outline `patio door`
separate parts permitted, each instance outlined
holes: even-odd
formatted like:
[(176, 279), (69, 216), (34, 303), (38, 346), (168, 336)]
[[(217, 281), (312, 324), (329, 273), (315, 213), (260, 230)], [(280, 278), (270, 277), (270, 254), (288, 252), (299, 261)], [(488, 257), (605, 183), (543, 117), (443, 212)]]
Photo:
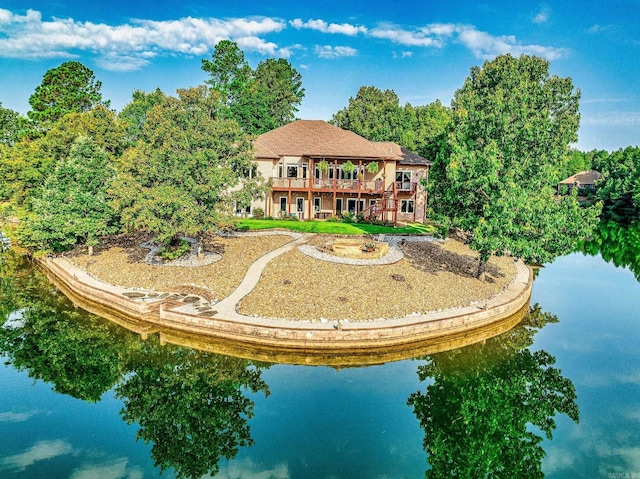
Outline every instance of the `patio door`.
[(347, 211), (355, 215), (357, 212), (357, 199), (348, 198), (347, 201)]
[(297, 217), (300, 219), (304, 219), (304, 198), (302, 197), (297, 197), (296, 200), (296, 205)]

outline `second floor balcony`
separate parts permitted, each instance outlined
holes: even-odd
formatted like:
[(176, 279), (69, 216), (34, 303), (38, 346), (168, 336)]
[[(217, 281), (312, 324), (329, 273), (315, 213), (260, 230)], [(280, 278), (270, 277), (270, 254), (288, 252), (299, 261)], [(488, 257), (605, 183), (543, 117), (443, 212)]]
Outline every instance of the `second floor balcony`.
[[(352, 193), (361, 192), (375, 194), (381, 194), (392, 185), (390, 182), (387, 186), (381, 178), (369, 180), (350, 179), (302, 178), (297, 178), (293, 177), (289, 178), (271, 177), (271, 188), (275, 191), (306, 191), (329, 192), (335, 191)], [(416, 192), (417, 183), (412, 181), (395, 181), (396, 192), (404, 192), (412, 194)]]

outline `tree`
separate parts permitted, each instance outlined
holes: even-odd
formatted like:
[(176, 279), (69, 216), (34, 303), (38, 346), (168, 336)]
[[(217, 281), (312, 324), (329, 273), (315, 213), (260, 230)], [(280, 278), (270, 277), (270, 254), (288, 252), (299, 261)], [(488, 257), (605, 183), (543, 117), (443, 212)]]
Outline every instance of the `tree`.
[(351, 131), (372, 141), (391, 141), (399, 143), (404, 126), (403, 111), (399, 104), (399, 100), (394, 90), (387, 90), (383, 91), (373, 86), (361, 86), (355, 98), (350, 98), (348, 106), (333, 115), (330, 123), (343, 129)]
[(558, 166), (569, 152), (569, 144), (577, 140), (579, 91), (574, 91), (571, 79), (549, 75), (549, 64), (545, 59), (523, 55), (518, 58), (504, 55), (471, 69), (471, 75), (455, 94), (453, 102), (453, 119), (444, 145), (431, 168), (429, 188), (431, 205), (438, 220), (448, 227), (458, 228), (467, 234), (471, 247), (479, 252), (481, 259), (479, 277), (483, 278), (484, 266), (490, 255), (510, 253), (527, 261), (540, 263), (550, 261), (558, 255), (570, 252), (596, 225), (600, 207), (580, 208), (574, 196), (553, 197)]
[(285, 59), (268, 59), (259, 63), (255, 71), (250, 96), (265, 106), (266, 114), (263, 118), (263, 125), (248, 133), (253, 134), (260, 134), (284, 125), (293, 121), (304, 96), (301, 74)]
[(35, 139), (24, 138), (7, 150), (0, 165), (0, 198), (9, 199), (18, 206), (29, 206), (34, 192), (43, 185), (45, 179), (51, 174), (57, 163), (67, 157), (75, 140), (81, 136), (89, 137), (107, 152), (111, 158), (118, 158), (126, 148), (125, 132), (121, 123), (117, 121), (113, 112), (100, 105), (90, 111), (81, 113), (69, 113), (54, 123), (46, 133)]
[(88, 111), (99, 105), (108, 106), (108, 102), (102, 101), (101, 82), (95, 79), (93, 71), (77, 61), (70, 61), (62, 64), (58, 67), (47, 71), (44, 76), (41, 84), (36, 89), (29, 99), (32, 110), (28, 114), (29, 118), (41, 125), (56, 121), (67, 113)]
[(116, 214), (108, 202), (107, 189), (114, 176), (115, 172), (106, 152), (92, 140), (86, 137), (79, 137), (74, 143), (68, 157), (57, 164), (52, 174), (47, 178), (39, 196), (33, 201), (33, 214), (24, 221), (19, 230), (20, 241), (25, 246), (41, 250), (52, 249), (58, 251), (68, 249), (79, 243), (87, 244), (91, 247), (96, 244), (100, 236), (117, 232), (119, 228)]
[(223, 104), (226, 108), (221, 111), (222, 115), (238, 122), (246, 133), (256, 135), (269, 131), (292, 121), (304, 96), (304, 91), (300, 73), (295, 70), (286, 59), (268, 59), (259, 63), (255, 71), (249, 65), (236, 43), (228, 40), (223, 40), (217, 44), (211, 60), (202, 59), (202, 69), (211, 75), (206, 82), (219, 93)]
[(601, 172), (602, 176), (598, 182), (597, 196), (608, 204), (615, 208), (617, 206), (629, 205), (635, 208), (640, 208), (640, 147), (633, 147), (629, 147), (615, 151), (606, 157), (598, 156), (594, 162), (594, 168)]
[(398, 97), (392, 89), (383, 91), (373, 86), (367, 87), (362, 86), (359, 90), (357, 96), (349, 99), (349, 105), (332, 116), (331, 123), (341, 128), (349, 130), (372, 141), (392, 141), (429, 159), (434, 158), (439, 149), (439, 145), (450, 121), (450, 109), (444, 106), (438, 101), (422, 106), (413, 106), (408, 103), (403, 107), (400, 106)]
[(209, 84), (214, 90), (220, 93), (220, 97), (224, 105), (232, 105), (247, 89), (252, 76), (252, 70), (244, 56), (244, 52), (240, 49), (236, 43), (230, 40), (222, 40), (216, 45), (212, 56), (212, 60), (202, 59), (202, 70), (209, 73), (210, 77), (205, 83)]
[(421, 382), (433, 377), (433, 383), (428, 385), (425, 392), (419, 391), (412, 394), (408, 401), (425, 432), (424, 447), (428, 454), (431, 467), (426, 474), (427, 478), (455, 477), (466, 478), (513, 478), (517, 477), (544, 478), (541, 463), (545, 453), (540, 445), (542, 438), (536, 433), (541, 430), (549, 440), (556, 425), (554, 418), (558, 413), (565, 414), (577, 423), (579, 414), (574, 386), (568, 378), (563, 377), (561, 371), (553, 366), (555, 358), (545, 351), (532, 352), (528, 348), (535, 333), (547, 323), (557, 321), (557, 317), (542, 312), (536, 304), (522, 322), (510, 331), (487, 341), (460, 349), (428, 356), (426, 364), (417, 368)]
[(404, 108), (404, 127), (399, 142), (403, 146), (411, 151), (413, 151), (428, 159), (434, 159), (439, 151), (441, 144), (445, 137), (451, 118), (451, 110), (441, 104), (439, 99), (430, 104), (415, 107), (407, 103)]
[(178, 98), (168, 97), (149, 111), (141, 139), (136, 146), (128, 150), (119, 164), (119, 176), (112, 189), (116, 209), (120, 212), (123, 226), (130, 231), (141, 230), (156, 233), (161, 241), (167, 243), (176, 239), (180, 233), (198, 235), (228, 221), (233, 201), (259, 197), (265, 191), (261, 177), (252, 174), (254, 164), (251, 144), (247, 135), (240, 130), (236, 122), (221, 118), (219, 114), (220, 94), (204, 86), (178, 91)]
[(162, 103), (167, 96), (157, 87), (153, 92), (149, 93), (139, 90), (135, 90), (132, 95), (132, 101), (128, 103), (118, 115), (118, 118), (125, 124), (127, 141), (134, 143), (141, 137), (146, 120), (147, 114), (153, 107)]
[(2, 107), (2, 103), (0, 101), (0, 144), (11, 146), (22, 137), (29, 134), (30, 128), (28, 120), (12, 110)]

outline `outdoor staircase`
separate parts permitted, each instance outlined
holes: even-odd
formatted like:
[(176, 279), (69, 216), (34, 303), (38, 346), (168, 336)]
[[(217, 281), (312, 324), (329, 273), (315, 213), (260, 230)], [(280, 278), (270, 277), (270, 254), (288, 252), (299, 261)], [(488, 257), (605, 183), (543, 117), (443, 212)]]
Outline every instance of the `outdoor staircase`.
[(395, 186), (395, 182), (393, 182), (384, 192), (382, 198), (375, 203), (364, 209), (361, 213), (365, 220), (370, 221), (383, 218), (385, 212), (393, 212), (393, 218), (395, 223), (396, 214), (398, 209), (398, 204)]

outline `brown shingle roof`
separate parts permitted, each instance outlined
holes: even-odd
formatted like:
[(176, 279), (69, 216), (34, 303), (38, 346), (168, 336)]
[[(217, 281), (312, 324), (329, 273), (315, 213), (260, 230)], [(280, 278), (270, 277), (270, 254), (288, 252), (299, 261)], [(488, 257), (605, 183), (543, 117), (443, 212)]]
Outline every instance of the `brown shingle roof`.
[(573, 184), (577, 183), (580, 185), (593, 184), (602, 176), (601, 173), (595, 170), (588, 171), (583, 171), (578, 173), (559, 182), (561, 184)]
[(359, 158), (394, 159), (399, 160), (401, 156), (352, 132), (339, 128), (321, 120), (298, 120), (258, 136), (254, 142), (256, 156), (260, 158), (277, 158), (281, 156), (302, 156), (340, 158)]
[(430, 166), (433, 162), (403, 147), (392, 142), (376, 142), (377, 145), (382, 148), (393, 153), (395, 155), (401, 158), (399, 165), (417, 165)]

